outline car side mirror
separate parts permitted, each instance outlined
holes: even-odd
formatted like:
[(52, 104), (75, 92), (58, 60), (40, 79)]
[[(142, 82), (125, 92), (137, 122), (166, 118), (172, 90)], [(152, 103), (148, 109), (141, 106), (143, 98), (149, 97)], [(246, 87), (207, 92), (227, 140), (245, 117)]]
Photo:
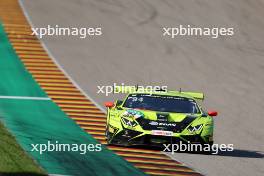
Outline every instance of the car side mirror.
[(105, 107), (110, 108), (114, 107), (114, 103), (112, 102), (106, 102), (104, 103)]
[(218, 112), (216, 111), (208, 111), (208, 115), (214, 117), (212, 116), (217, 116), (218, 114)]

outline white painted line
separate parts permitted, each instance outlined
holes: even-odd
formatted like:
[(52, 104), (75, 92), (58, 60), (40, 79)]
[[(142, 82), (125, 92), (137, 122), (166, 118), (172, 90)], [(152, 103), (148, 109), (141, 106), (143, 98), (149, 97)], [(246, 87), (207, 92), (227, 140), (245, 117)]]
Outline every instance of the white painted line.
[(69, 176), (71, 175), (67, 175), (55, 174), (49, 174), (49, 176)]
[[(94, 100), (79, 86), (71, 77), (61, 65), (60, 65), (52, 54), (47, 47), (43, 41), (37, 36), (38, 39), (42, 46), (46, 51), (47, 53), (53, 61), (66, 76), (78, 90), (80, 90), (81, 93), (97, 107), (103, 112), (106, 113), (106, 109), (104, 108), (100, 105)], [(33, 28), (35, 27), (28, 14), (22, 2), (22, 0), (19, 0), (20, 7), (21, 7), (23, 12), (31, 27)]]
[(34, 97), (20, 96), (0, 96), (0, 99), (16, 99), (31, 100), (52, 100), (48, 97)]

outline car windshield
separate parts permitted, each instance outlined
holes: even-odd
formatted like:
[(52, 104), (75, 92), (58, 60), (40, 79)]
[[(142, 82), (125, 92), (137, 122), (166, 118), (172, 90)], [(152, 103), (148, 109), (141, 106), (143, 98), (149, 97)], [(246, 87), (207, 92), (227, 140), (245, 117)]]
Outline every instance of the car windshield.
[(156, 111), (164, 112), (185, 113), (198, 113), (200, 112), (195, 100), (183, 97), (174, 96), (160, 95), (140, 94), (130, 94), (124, 103), (123, 107), (136, 109), (140, 109)]

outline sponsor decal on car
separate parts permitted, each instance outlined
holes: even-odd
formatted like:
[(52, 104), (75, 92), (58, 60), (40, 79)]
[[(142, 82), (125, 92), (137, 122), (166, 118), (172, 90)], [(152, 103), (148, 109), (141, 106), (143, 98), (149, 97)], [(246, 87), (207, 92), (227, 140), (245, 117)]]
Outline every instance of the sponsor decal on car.
[(168, 131), (156, 130), (152, 130), (151, 133), (152, 135), (165, 136), (173, 136), (173, 132), (172, 131)]
[(176, 123), (166, 123), (154, 121), (152, 121), (148, 124), (154, 126), (171, 126), (176, 127)]

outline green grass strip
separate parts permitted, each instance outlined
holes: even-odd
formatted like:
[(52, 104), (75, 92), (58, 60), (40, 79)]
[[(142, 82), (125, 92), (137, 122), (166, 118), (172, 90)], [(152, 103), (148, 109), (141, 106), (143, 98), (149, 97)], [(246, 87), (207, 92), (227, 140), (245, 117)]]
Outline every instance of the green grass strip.
[(35, 175), (37, 176), (46, 175), (42, 168), (40, 168), (30, 156), (18, 145), (16, 140), (15, 139), (0, 122), (0, 174), (1, 176), (12, 175), (16, 176), (15, 175), (19, 176), (24, 175), (30, 176), (28, 175)]

